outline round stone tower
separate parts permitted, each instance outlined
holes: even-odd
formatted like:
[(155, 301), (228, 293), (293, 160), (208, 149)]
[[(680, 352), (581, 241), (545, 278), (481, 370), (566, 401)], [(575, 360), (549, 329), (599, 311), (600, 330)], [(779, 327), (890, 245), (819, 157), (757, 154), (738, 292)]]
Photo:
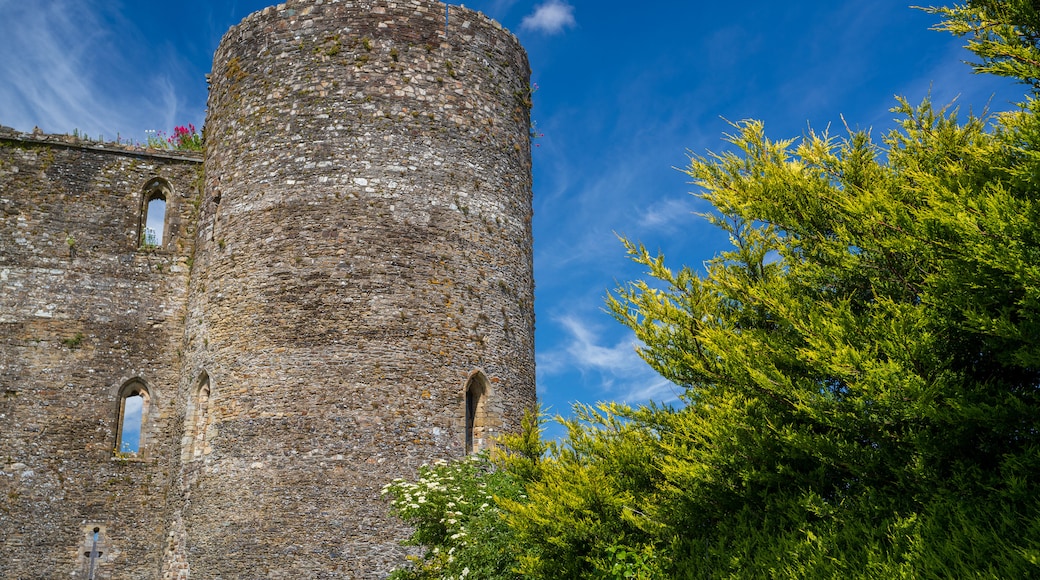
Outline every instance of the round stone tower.
[(483, 14), (429, 0), (292, 0), (251, 15), (225, 35), (214, 58), (206, 130), (205, 190), (189, 292), (181, 391), (186, 422), (181, 454), (184, 501), (170, 539), (192, 577), (380, 577), (402, 560), (403, 527), (389, 516), (379, 488), (394, 478), (414, 476), (417, 466), (441, 458), (450, 459), (487, 446), (495, 433), (518, 430), (521, 414), (535, 402), (528, 62), (517, 39)]

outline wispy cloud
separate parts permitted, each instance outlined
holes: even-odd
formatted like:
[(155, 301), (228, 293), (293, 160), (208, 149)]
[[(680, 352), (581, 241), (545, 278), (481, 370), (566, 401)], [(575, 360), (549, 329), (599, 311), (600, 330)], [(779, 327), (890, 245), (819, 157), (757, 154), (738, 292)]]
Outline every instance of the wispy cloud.
[(105, 48), (101, 35), (93, 31), (101, 30), (97, 16), (87, 5), (59, 2), (37, 4), (4, 2), (5, 18), (0, 21), (0, 27), (8, 52), (0, 62), (0, 75), (13, 81), (0, 86), (0, 101), (5, 104), (0, 122), (26, 129), (38, 123), (53, 125), (49, 129), (82, 127), (86, 124), (97, 126), (103, 125), (97, 110), (90, 106), (94, 93), (86, 73), (90, 68), (90, 61), (96, 50)]
[(552, 166), (545, 199), (539, 200), (540, 208), (552, 208), (544, 210), (541, 226), (556, 230), (552, 240), (536, 251), (540, 267), (551, 271), (565, 270), (576, 263), (588, 265), (603, 264), (605, 259), (623, 257), (624, 252), (614, 233), (629, 221), (631, 192), (637, 189), (640, 170), (638, 166), (619, 163), (603, 168), (603, 172), (590, 177), (575, 179), (568, 165), (551, 160)]
[(688, 194), (683, 197), (669, 197), (654, 202), (641, 213), (638, 220), (639, 228), (658, 230), (671, 230), (679, 225), (687, 225), (693, 220), (691, 215), (694, 211), (694, 198)]
[(547, 34), (556, 34), (562, 32), (565, 28), (574, 27), (576, 23), (573, 13), (574, 7), (561, 0), (549, 0), (548, 2), (538, 5), (533, 13), (523, 18), (521, 25), (522, 29), (540, 32)]
[(576, 369), (599, 383), (595, 394), (596, 400), (614, 400), (634, 404), (654, 400), (660, 402), (675, 401), (679, 394), (676, 386), (656, 373), (636, 353), (638, 342), (632, 332), (627, 332), (613, 343), (594, 326), (572, 315), (566, 315), (553, 321), (563, 329), (566, 338), (563, 347), (539, 354), (539, 373), (551, 375)]
[(0, 62), (0, 77), (9, 81), (0, 84), (0, 123), (26, 131), (38, 126), (46, 132), (66, 133), (76, 129), (93, 137), (115, 138), (117, 133), (142, 137), (144, 129), (154, 128), (167, 129), (178, 114), (180, 100), (176, 90), (177, 81), (169, 77), (170, 71), (178, 72), (175, 56), (147, 54), (143, 57), (151, 60), (154, 73), (149, 77), (141, 78), (129, 56), (148, 48), (137, 28), (122, 17), (116, 8), (108, 3), (89, 0), (50, 0), (41, 4), (0, 0), (4, 16), (0, 21), (0, 38), (4, 38), (5, 53)]

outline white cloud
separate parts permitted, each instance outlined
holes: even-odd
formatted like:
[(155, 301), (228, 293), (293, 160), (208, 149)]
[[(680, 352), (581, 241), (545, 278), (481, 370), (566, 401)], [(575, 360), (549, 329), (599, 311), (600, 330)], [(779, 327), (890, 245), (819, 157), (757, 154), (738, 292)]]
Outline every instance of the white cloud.
[[(137, 27), (123, 17), (118, 7), (99, 0), (49, 0), (43, 3), (0, 0), (6, 18), (0, 20), (0, 38), (4, 39), (5, 53), (0, 62), (0, 123), (27, 132), (36, 126), (49, 133), (71, 133), (74, 129), (95, 138), (101, 135), (112, 140), (118, 135), (143, 139), (143, 130), (153, 128), (169, 130), (174, 119), (183, 124), (178, 83), (179, 64), (177, 55), (159, 54), (149, 46)], [(149, 63), (148, 69), (140, 68), (141, 61)]]
[(693, 196), (686, 195), (681, 198), (666, 198), (652, 203), (639, 216), (638, 224), (639, 228), (655, 229), (659, 230), (670, 229), (678, 224), (689, 224), (692, 220), (694, 209)]
[(576, 23), (573, 13), (574, 7), (561, 0), (551, 0), (538, 6), (533, 13), (524, 17), (520, 28), (551, 34), (562, 32), (563, 28), (574, 27)]
[(567, 351), (580, 368), (592, 368), (616, 375), (632, 375), (635, 367), (646, 365), (635, 353), (635, 344), (634, 339), (626, 337), (613, 346), (602, 346), (597, 343), (601, 338), (581, 321), (571, 316), (565, 316), (558, 321), (568, 332), (574, 340), (567, 346)]
[(95, 111), (89, 104), (92, 91), (86, 73), (89, 61), (97, 49), (106, 48), (98, 42), (97, 30), (101, 27), (95, 14), (86, 6), (74, 5), (13, 3), (4, 7), (14, 10), (14, 14), (8, 13), (0, 24), (8, 53), (0, 62), (0, 76), (6, 82), (0, 83), (0, 100), (5, 103), (4, 117), (0, 122), (25, 130), (36, 124), (47, 125), (44, 130), (69, 130), (102, 124)]
[(550, 375), (576, 369), (582, 373), (595, 375), (599, 379), (598, 400), (614, 400), (626, 403), (636, 404), (648, 401), (670, 402), (678, 399), (678, 387), (658, 374), (635, 352), (639, 342), (629, 330), (613, 344), (602, 344), (610, 339), (601, 336), (595, 327), (570, 314), (554, 320), (562, 327), (567, 337), (564, 347), (551, 353), (541, 353), (538, 360), (539, 372)]
[(645, 169), (651, 162), (626, 150), (607, 161), (594, 167), (588, 164), (581, 173), (574, 170), (583, 161), (564, 151), (558, 155), (554, 154), (544, 160), (546, 177), (539, 193), (536, 210), (539, 232), (544, 228), (550, 239), (537, 247), (535, 260), (538, 268), (557, 276), (565, 275), (577, 264), (587, 267), (597, 265), (611, 270), (604, 281), (609, 286), (611, 277), (618, 274), (611, 268), (625, 257), (624, 249), (616, 237), (618, 233), (631, 233), (633, 202), (633, 192), (638, 192), (644, 184)]

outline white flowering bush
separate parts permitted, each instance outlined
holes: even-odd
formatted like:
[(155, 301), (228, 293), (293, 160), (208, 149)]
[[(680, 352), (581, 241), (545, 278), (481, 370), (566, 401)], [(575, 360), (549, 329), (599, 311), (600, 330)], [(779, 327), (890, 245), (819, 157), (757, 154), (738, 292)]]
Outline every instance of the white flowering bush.
[(383, 487), (382, 493), (390, 499), (393, 512), (415, 528), (406, 544), (424, 547), (424, 554), (410, 558), (410, 565), (395, 571), (390, 578), (399, 580), (476, 578), (480, 579), (521, 578), (512, 570), (517, 567), (517, 552), (510, 548), (513, 534), (504, 520), (497, 500), (523, 501), (522, 486), (518, 478), (505, 470), (496, 468), (485, 452), (452, 462), (439, 461), (420, 468), (418, 480), (414, 482), (398, 479)]

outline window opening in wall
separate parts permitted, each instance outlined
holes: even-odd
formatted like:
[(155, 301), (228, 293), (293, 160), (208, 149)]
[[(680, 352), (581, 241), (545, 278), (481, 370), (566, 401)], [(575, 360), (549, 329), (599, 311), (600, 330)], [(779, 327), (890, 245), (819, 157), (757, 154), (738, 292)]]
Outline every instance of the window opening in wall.
[(154, 197), (147, 202), (146, 222), (142, 242), (142, 246), (149, 247), (157, 247), (162, 245), (164, 230), (166, 203), (165, 199), (161, 197)]
[(216, 241), (216, 233), (220, 212), (220, 204), (222, 196), (220, 192), (216, 192), (213, 198), (214, 207), (213, 216), (213, 222), (211, 232), (210, 241)]
[(132, 381), (121, 389), (119, 411), (116, 452), (120, 456), (136, 456), (142, 454), (144, 439), (144, 427), (148, 413), (149, 395), (142, 382)]
[(468, 388), (465, 395), (466, 399), (466, 441), (465, 445), (466, 453), (468, 454), (473, 452), (474, 428), (474, 424), (476, 404), (478, 397)]
[(140, 436), (142, 420), (143, 398), (139, 393), (135, 395), (129, 396), (124, 399), (124, 410), (119, 450), (122, 453), (130, 453), (137, 454), (140, 448)]
[(110, 576), (100, 570), (106, 562), (105, 557), (106, 553), (110, 551), (107, 547), (106, 526), (98, 522), (85, 522), (82, 528), (82, 534), (77, 552), (83, 556), (77, 563), (77, 570), (71, 577), (94, 580)]
[(84, 556), (89, 557), (88, 580), (95, 580), (95, 573), (97, 560), (104, 554), (98, 550), (100, 531), (99, 526), (92, 529), (91, 538), (91, 551)]
[(146, 184), (143, 190), (139, 238), (140, 247), (146, 249), (163, 247), (164, 243), (167, 202), (171, 197), (172, 190), (168, 182), (161, 178), (154, 178)]
[(203, 373), (199, 380), (199, 385), (193, 402), (194, 406), (192, 414), (190, 428), (188, 432), (190, 437), (189, 446), (189, 459), (198, 458), (206, 453), (206, 435), (211, 422), (210, 405), (211, 386), (208, 374)]
[(478, 452), (485, 446), (487, 415), (486, 411), (487, 381), (482, 372), (477, 372), (467, 383), (465, 391), (465, 449), (467, 454)]

